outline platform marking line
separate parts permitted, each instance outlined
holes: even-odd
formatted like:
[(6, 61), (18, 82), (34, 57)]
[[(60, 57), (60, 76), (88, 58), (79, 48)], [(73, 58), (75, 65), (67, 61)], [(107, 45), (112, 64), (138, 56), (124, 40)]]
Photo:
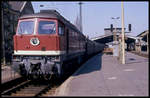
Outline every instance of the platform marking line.
[(134, 69), (125, 69), (122, 71), (134, 71)]
[(130, 94), (120, 94), (117, 96), (134, 96), (136, 95)]
[(113, 80), (117, 79), (117, 77), (116, 77), (110, 77), (106, 79)]

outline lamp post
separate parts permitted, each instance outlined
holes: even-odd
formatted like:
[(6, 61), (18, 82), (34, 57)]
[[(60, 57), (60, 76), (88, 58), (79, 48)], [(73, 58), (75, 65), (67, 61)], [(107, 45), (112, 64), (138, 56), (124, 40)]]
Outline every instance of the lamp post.
[(122, 15), (121, 21), (122, 19), (122, 48), (121, 46), (122, 50), (121, 48), (122, 54), (122, 64), (125, 64), (125, 41), (124, 36), (125, 38), (124, 27), (124, 10), (123, 1), (121, 1), (122, 14), (121, 17)]
[(80, 0), (79, 4), (80, 8), (80, 30), (82, 33), (82, 4), (83, 4)]
[(114, 17), (110, 18), (113, 19), (116, 26), (113, 27), (115, 28), (114, 33), (112, 29), (113, 35), (113, 48), (114, 46), (113, 52), (113, 56), (118, 56), (119, 58), (118, 53), (119, 53), (118, 50), (119, 50), (117, 36), (117, 22), (116, 21), (121, 17)]
[[(115, 28), (115, 31), (113, 33), (114, 37), (113, 35), (113, 41), (115, 41), (116, 43), (117, 39), (117, 25)], [(117, 19), (121, 18), (119, 17), (112, 17), (111, 20), (112, 18), (115, 22), (116, 25), (118, 23), (116, 23)]]

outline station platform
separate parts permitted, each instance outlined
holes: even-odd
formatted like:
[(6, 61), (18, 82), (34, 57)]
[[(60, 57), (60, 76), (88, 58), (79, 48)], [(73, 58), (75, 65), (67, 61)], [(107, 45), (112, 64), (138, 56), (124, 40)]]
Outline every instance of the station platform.
[(126, 52), (125, 60), (126, 64), (121, 64), (117, 59), (117, 57), (113, 57), (112, 55), (100, 54), (98, 54), (90, 59), (85, 63), (69, 78), (58, 88), (55, 95), (58, 96), (147, 96), (149, 95), (148, 74), (149, 76), (148, 62), (149, 64), (148, 58), (143, 57), (136, 55), (132, 53)]
[(4, 82), (8, 82), (17, 78), (22, 77), (20, 75), (12, 70), (10, 66), (6, 65), (7, 66), (1, 66), (1, 84), (6, 83)]

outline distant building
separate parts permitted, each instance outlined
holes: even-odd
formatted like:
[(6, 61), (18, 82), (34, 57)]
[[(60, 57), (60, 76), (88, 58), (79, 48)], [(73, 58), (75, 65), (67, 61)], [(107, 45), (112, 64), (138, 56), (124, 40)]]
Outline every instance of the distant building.
[(147, 42), (149, 31), (150, 30), (145, 30), (145, 31), (137, 35), (138, 40), (137, 41), (136, 46), (136, 50), (139, 51), (147, 51), (147, 45), (150, 45), (148, 44), (149, 42), (148, 40)]
[(12, 9), (16, 11), (20, 12), (20, 15), (29, 14), (35, 13), (34, 12), (34, 10), (32, 5), (31, 2), (27, 1), (18, 1), (20, 2), (16, 1), (18, 2), (10, 1), (8, 2), (11, 8)]
[(147, 42), (147, 35), (149, 31), (150, 30), (145, 30), (145, 31), (137, 35), (137, 37), (140, 37), (141, 39), (142, 40), (146, 42)]
[(2, 35), (4, 39), (5, 46), (3, 50), (5, 51), (5, 52), (6, 61), (10, 61), (8, 59), (9, 56), (10, 58), (13, 52), (13, 35), (15, 34), (18, 21), (18, 18), (22, 15), (26, 14), (30, 14), (34, 13), (34, 10), (32, 5), (30, 1), (2, 1), (1, 8), (2, 8), (1, 11), (2, 19), (1, 17), (2, 23)]

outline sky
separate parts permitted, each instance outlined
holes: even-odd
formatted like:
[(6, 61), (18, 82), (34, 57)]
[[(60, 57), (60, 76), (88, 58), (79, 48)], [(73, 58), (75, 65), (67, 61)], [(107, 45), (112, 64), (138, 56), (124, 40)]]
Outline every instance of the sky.
[[(89, 1), (85, 1), (87, 2), (82, 1), (82, 18), (83, 34), (87, 36), (88, 34), (89, 38), (92, 38), (98, 36), (104, 35), (104, 28), (110, 28), (110, 24), (113, 24), (114, 27), (121, 27), (121, 2), (119, 1), (114, 2), (94, 1), (96, 2)], [(129, 1), (131, 2), (124, 2), (124, 23), (125, 27), (127, 30), (128, 32), (128, 24), (132, 24), (132, 30), (130, 34), (128, 35), (135, 36), (136, 36), (149, 28), (149, 11), (148, 6), (149, 8), (148, 1), (133, 2)], [(76, 19), (78, 15), (79, 17), (79, 2), (75, 1), (70, 2), (66, 1), (56, 2), (51, 2), (35, 1), (37, 2), (32, 2), (32, 3), (35, 13), (39, 12), (40, 10), (47, 9), (54, 9), (56, 10), (63, 16), (72, 23), (74, 24), (74, 23)], [(112, 17), (117, 18), (115, 17), (120, 17), (120, 19), (114, 20), (111, 19)], [(44, 7), (40, 7), (40, 5), (44, 5)]]

